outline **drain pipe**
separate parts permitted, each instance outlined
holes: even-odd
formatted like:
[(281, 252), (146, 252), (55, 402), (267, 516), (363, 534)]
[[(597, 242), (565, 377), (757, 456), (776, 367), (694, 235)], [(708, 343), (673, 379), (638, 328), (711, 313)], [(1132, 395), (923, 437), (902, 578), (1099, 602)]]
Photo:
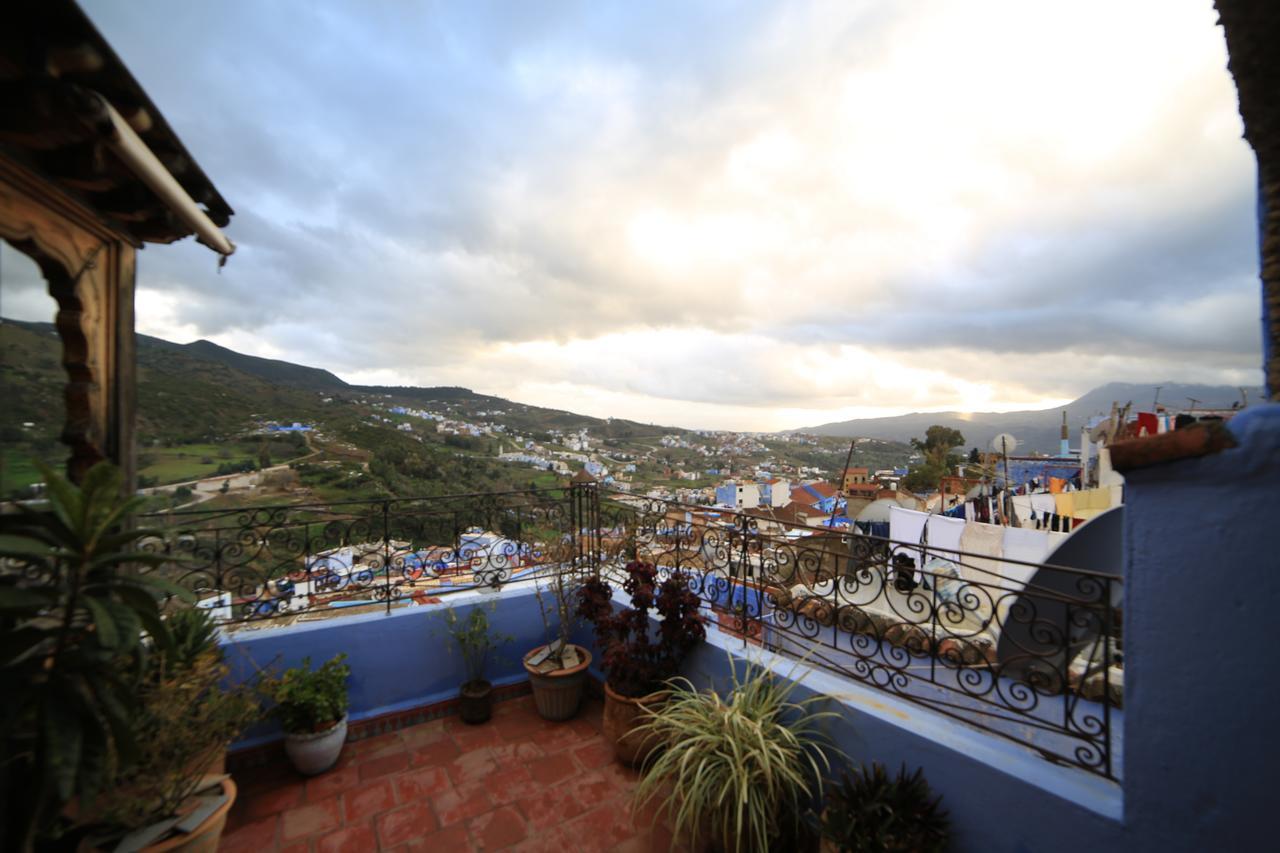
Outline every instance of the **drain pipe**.
[(113, 151), (161, 200), (168, 208), (195, 232), (198, 241), (222, 255), (222, 264), (237, 248), (208, 217), (113, 106), (101, 95), (95, 92), (88, 92), (95, 114), (95, 125)]

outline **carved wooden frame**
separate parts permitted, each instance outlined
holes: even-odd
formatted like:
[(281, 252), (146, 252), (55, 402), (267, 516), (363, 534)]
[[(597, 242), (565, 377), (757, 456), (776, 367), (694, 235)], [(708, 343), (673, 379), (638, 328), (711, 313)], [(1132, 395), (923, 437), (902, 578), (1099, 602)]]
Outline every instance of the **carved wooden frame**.
[(55, 322), (62, 344), (62, 360), (68, 379), (65, 389), (65, 419), (61, 439), (72, 450), (66, 471), (77, 483), (94, 463), (107, 458), (121, 467), (130, 491), (135, 478), (134, 421), (136, 411), (134, 313), (136, 243), (72, 197), (19, 164), (0, 154), (0, 237), (35, 260), (48, 284), (49, 292), (59, 305)]

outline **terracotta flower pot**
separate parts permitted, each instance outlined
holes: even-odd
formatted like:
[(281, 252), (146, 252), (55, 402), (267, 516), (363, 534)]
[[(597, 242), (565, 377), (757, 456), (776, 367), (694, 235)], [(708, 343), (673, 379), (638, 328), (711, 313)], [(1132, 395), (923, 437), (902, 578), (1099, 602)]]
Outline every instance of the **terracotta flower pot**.
[(636, 699), (617, 694), (606, 682), (602, 730), (605, 737), (612, 745), (615, 757), (620, 762), (629, 766), (641, 766), (659, 744), (655, 738), (632, 730), (648, 718), (647, 712), (655, 711), (665, 703), (670, 691), (658, 691)]
[(492, 709), (492, 684), (486, 680), (480, 679), (463, 684), (460, 690), (459, 709), (459, 716), (462, 721), (469, 724), (480, 724), (490, 720)]
[(216, 853), (222, 836), (228, 814), (236, 799), (237, 789), (233, 781), (229, 777), (221, 782), (223, 792), (227, 799), (192, 832), (178, 835), (152, 845), (143, 848), (144, 853)]
[(526, 670), (529, 674), (537, 710), (544, 719), (555, 721), (567, 720), (576, 715), (582, 698), (588, 667), (592, 658), (588, 649), (575, 645), (580, 660), (579, 664), (570, 668), (541, 673), (529, 665), (527, 660), (545, 647), (535, 648), (525, 655), (523, 661)]

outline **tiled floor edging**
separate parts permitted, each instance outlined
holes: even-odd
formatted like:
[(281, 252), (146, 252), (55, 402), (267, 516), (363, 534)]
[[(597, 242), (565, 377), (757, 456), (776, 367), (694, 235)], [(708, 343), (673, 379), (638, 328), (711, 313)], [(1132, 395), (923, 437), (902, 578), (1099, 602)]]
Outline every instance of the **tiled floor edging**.
[[(455, 698), (352, 722), (348, 726), (347, 743), (389, 733), (429, 721), (455, 715), (458, 711), (459, 700)], [(274, 760), (280, 754), (283, 737), (278, 740), (227, 753), (227, 769), (231, 772), (262, 766)], [(496, 686), (493, 691), (493, 702), (498, 703), (531, 694), (531, 686), (528, 680), (512, 684)], [(598, 687), (588, 684), (589, 695), (603, 695)]]

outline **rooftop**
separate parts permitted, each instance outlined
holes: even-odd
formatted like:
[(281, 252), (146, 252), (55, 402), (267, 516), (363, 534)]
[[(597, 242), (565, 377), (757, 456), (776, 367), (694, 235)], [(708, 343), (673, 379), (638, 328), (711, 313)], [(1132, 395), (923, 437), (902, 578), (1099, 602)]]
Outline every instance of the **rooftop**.
[(529, 695), (496, 702), (492, 721), (473, 727), (452, 716), (348, 743), (336, 768), (314, 778), (301, 777), (281, 755), (260, 767), (234, 770), (240, 794), (229, 818), (220, 849), (230, 853), (280, 851), (432, 850), (441, 853), (469, 850), (640, 851), (672, 849), (671, 831), (651, 814), (633, 815), (630, 795), (638, 774), (616, 762), (601, 733), (602, 705), (598, 698), (585, 702), (576, 718), (566, 723), (547, 722), (538, 715)]

